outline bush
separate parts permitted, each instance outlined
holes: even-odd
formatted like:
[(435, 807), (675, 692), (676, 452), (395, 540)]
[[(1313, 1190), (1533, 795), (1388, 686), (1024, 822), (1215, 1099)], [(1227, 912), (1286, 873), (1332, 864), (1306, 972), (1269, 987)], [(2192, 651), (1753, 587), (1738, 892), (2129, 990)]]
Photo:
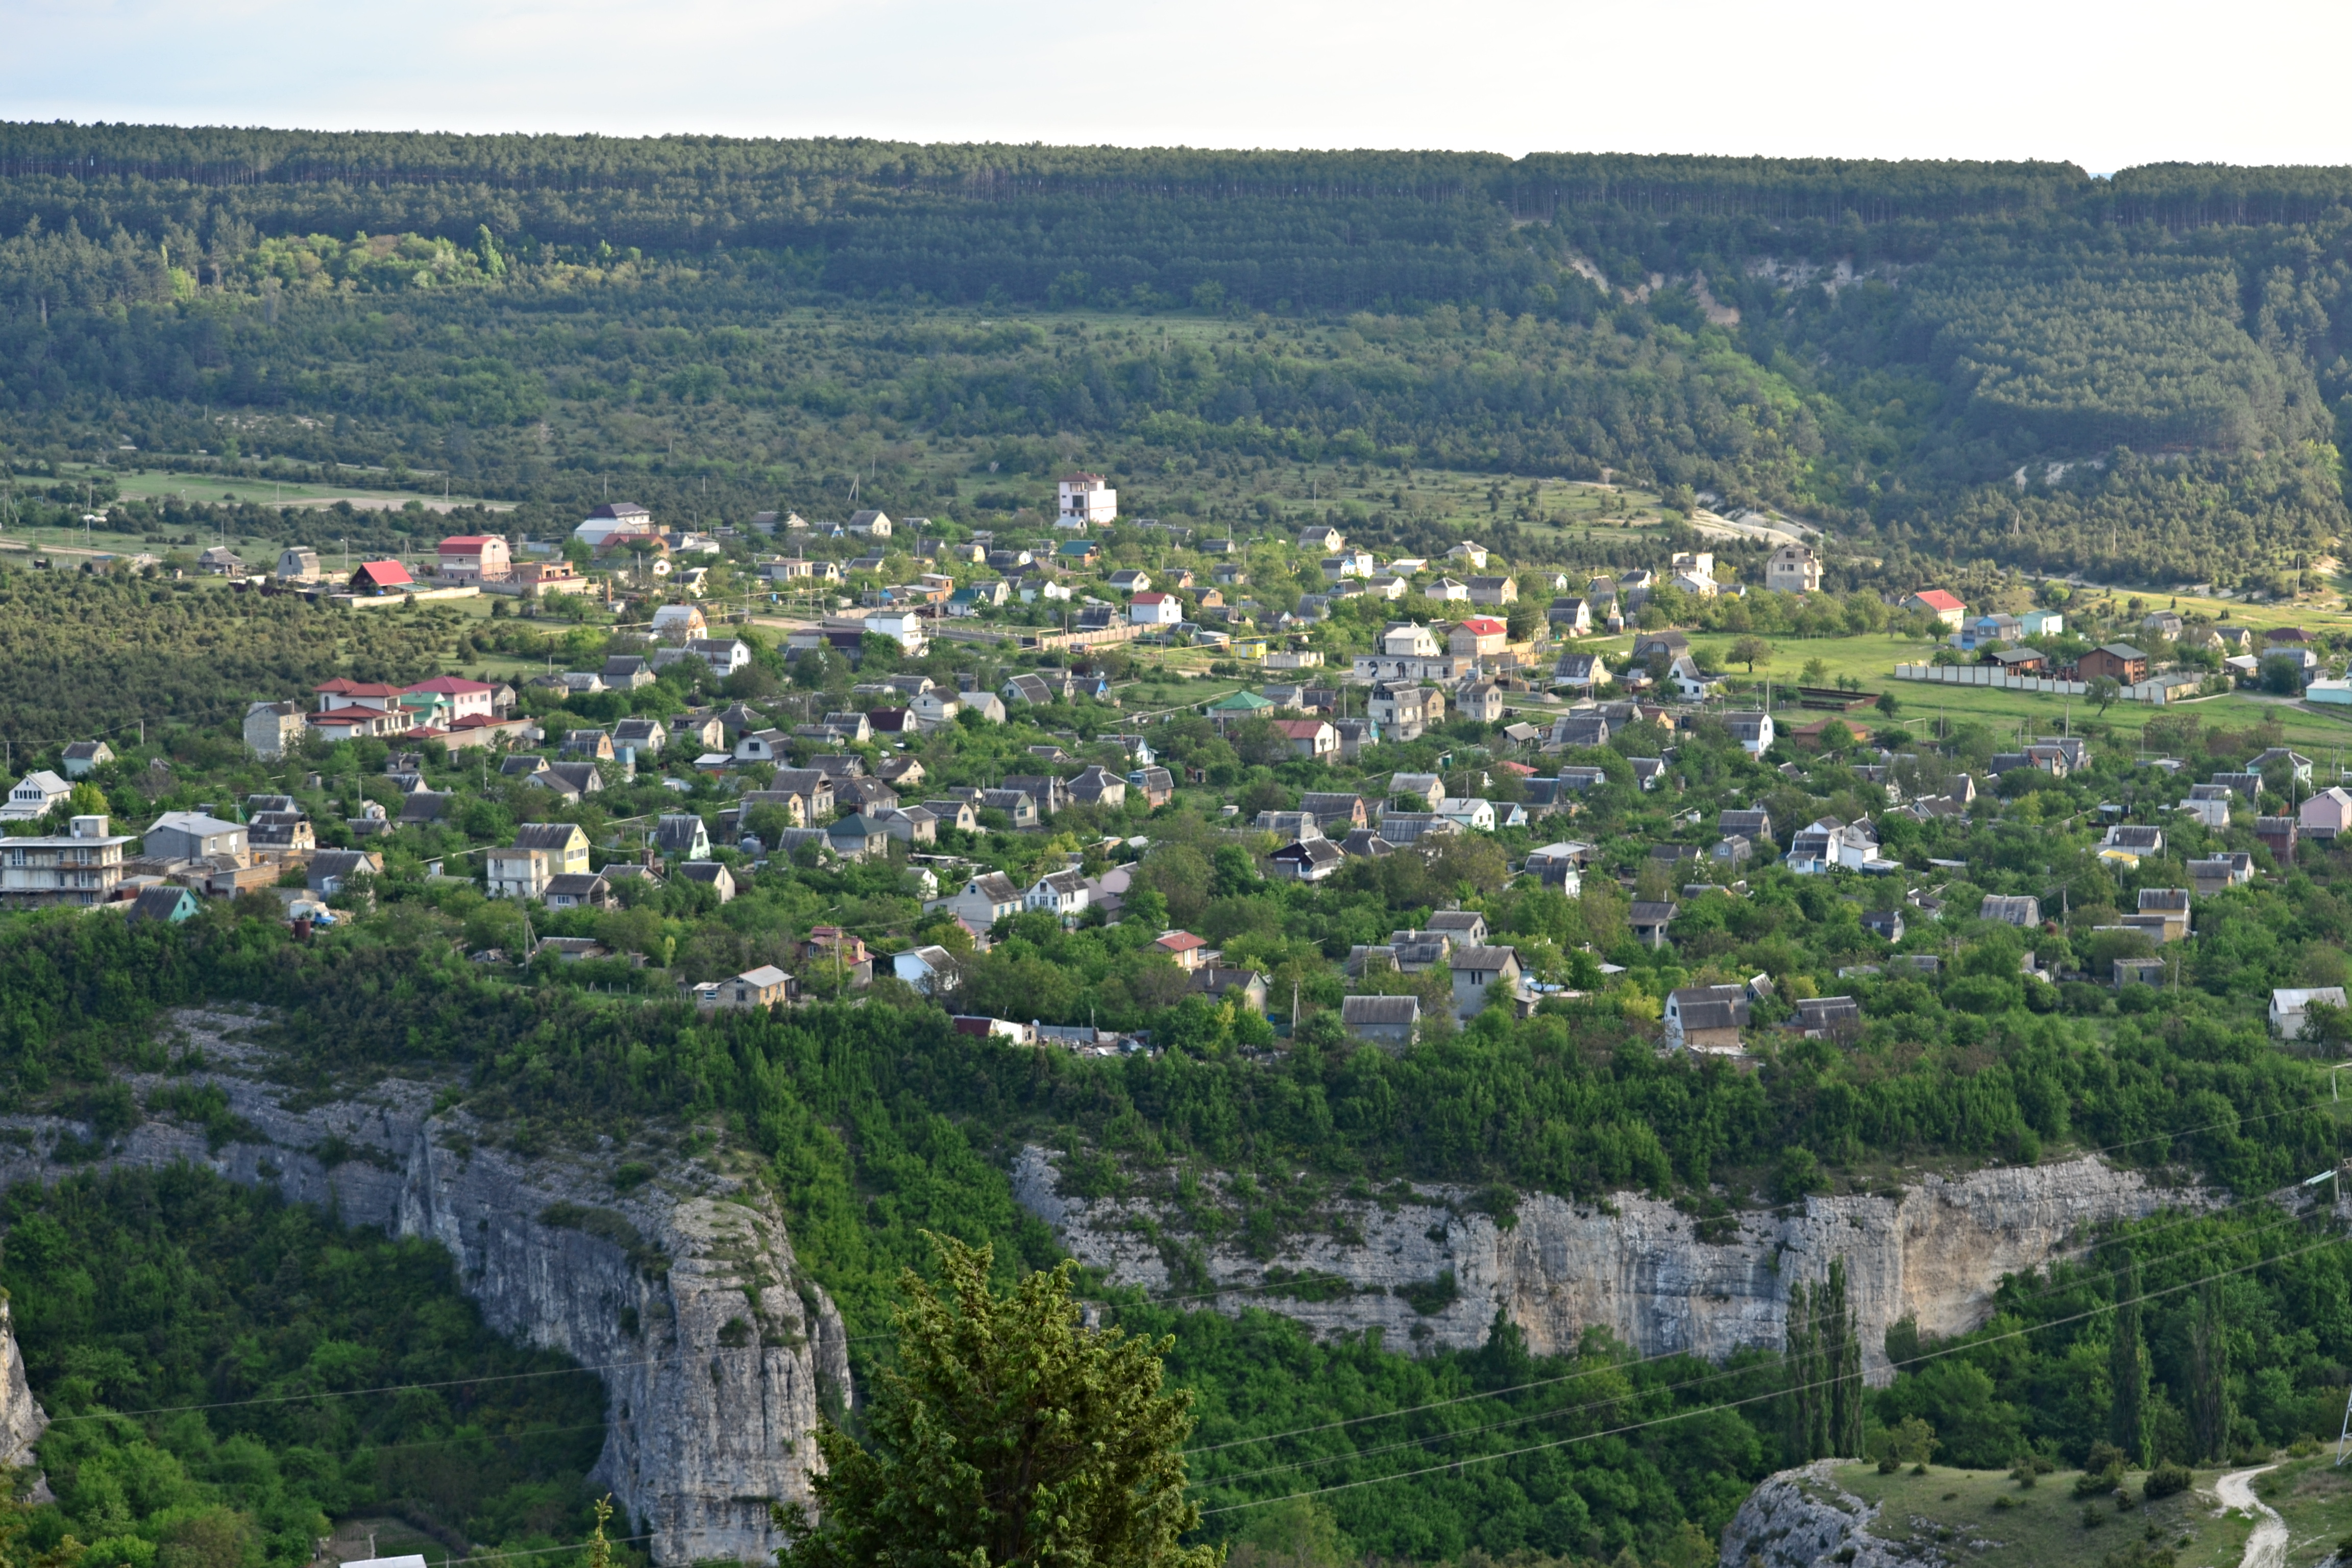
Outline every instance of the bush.
[(2193, 1472), (2187, 1466), (2176, 1463), (2158, 1464), (2148, 1475), (2144, 1489), (2146, 1497), (2150, 1500), (2179, 1494), (2189, 1489), (2193, 1483)]

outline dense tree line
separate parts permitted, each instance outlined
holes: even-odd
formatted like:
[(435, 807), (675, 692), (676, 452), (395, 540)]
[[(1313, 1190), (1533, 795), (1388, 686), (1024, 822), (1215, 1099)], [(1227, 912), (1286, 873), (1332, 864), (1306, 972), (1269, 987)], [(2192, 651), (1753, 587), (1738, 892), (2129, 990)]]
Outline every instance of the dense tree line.
[[(7, 1230), (0, 1265), (27, 1375), (54, 1422), (38, 1453), (57, 1501), (30, 1519), (26, 1542), (39, 1552), (78, 1542), (76, 1562), (111, 1568), (296, 1568), (310, 1561), (333, 1516), (394, 1514), (461, 1555), (476, 1542), (536, 1550), (576, 1541), (586, 1528), (587, 1473), (602, 1446), (603, 1388), (593, 1374), (560, 1375), (567, 1358), (511, 1344), (486, 1328), (437, 1245), (341, 1227), (316, 1211), (184, 1167), (68, 1177), (54, 1188), (23, 1183), (0, 1198)], [(332, 1397), (407, 1382), (425, 1384), (391, 1397)]]
[[(1150, 471), (1179, 457), (1359, 462), (1585, 478), (1609, 472), (1812, 513), (1885, 554), (1915, 539), (2036, 566), (2197, 580), (2277, 567), (2345, 526), (2335, 408), (2352, 390), (2339, 300), (2352, 271), (2343, 171), (2150, 168), (2096, 182), (2067, 165), (919, 146), (898, 143), (382, 136), (125, 127), (5, 126), (0, 142), (0, 414), (14, 445), (271, 453), (296, 461), (446, 469), (507, 499), (569, 502), (633, 472), (655, 501), (680, 477), (766, 505), (890, 447), (1066, 436)], [(1358, 324), (1308, 355), (1253, 336), (1223, 353), (1151, 345), (1150, 318), (1176, 313)], [(1003, 315), (1081, 310), (1138, 322), (1132, 345), (1076, 344)], [(843, 331), (810, 331), (781, 311), (815, 301)]]

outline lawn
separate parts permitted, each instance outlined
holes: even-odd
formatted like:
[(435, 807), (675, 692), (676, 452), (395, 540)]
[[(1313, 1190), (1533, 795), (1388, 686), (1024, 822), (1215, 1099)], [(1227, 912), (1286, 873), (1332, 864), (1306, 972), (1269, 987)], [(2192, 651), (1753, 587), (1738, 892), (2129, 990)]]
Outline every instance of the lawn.
[(2119, 1510), (2115, 1495), (2084, 1501), (2073, 1497), (2074, 1472), (2047, 1475), (2027, 1488), (2000, 1471), (1969, 1471), (1932, 1465), (1925, 1477), (1906, 1470), (1885, 1476), (1871, 1465), (1853, 1465), (1835, 1472), (1843, 1489), (1882, 1507), (1870, 1532), (1882, 1538), (1937, 1549), (1946, 1560), (1984, 1564), (1984, 1568), (2097, 1568), (2106, 1556), (2137, 1542), (2174, 1550), (2180, 1568), (2237, 1568), (2252, 1525), (2241, 1515), (2218, 1516), (2212, 1485), (2221, 1471), (2199, 1469), (2191, 1490), (2151, 1503), (2143, 1502), (2146, 1476), (2127, 1475), (2125, 1494), (2130, 1505)]
[[(1768, 675), (1773, 683), (1776, 718), (1785, 726), (1821, 716), (1782, 704), (1782, 688), (1797, 685), (1805, 664), (1818, 658), (1826, 668), (1826, 684), (1849, 677), (1872, 695), (1892, 690), (1900, 705), (1898, 721), (1919, 731), (1937, 717), (1984, 723), (2008, 734), (2046, 735), (2094, 722), (2135, 737), (2149, 718), (2165, 711), (2196, 713), (2207, 728), (2247, 729), (2273, 715), (2281, 721), (2287, 743), (2301, 747), (2332, 767), (2337, 752), (2352, 752), (2352, 710), (2343, 717), (2294, 701), (2245, 691), (2161, 708), (2144, 702), (2118, 701), (2102, 714), (2081, 699), (1897, 680), (1892, 675), (1896, 663), (1926, 662), (1936, 646), (1915, 639), (1876, 634), (1829, 638), (1771, 638), (1774, 658), (1752, 677), (1759, 685)], [(2263, 622), (2255, 618), (2264, 606), (2252, 606), (2237, 617), (2249, 624), (2299, 624), (2316, 631), (2352, 626), (2352, 617), (2336, 612), (2296, 615), (2283, 606)], [(1727, 659), (1733, 635), (1696, 635), (1692, 646), (1718, 652), (1735, 682), (1750, 679), (1744, 668)], [(1630, 653), (1631, 637), (1580, 640), (1578, 650), (1613, 654), (1612, 668), (1620, 668)], [(1874, 712), (1855, 715), (1876, 728), (1883, 721)]]

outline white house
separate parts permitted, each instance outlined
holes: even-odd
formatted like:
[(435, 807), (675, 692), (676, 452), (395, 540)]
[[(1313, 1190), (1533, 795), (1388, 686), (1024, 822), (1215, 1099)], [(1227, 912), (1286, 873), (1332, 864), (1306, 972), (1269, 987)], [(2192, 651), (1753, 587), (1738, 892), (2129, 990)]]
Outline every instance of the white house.
[(1117, 492), (1100, 474), (1073, 473), (1059, 480), (1056, 527), (1080, 530), (1095, 524), (1108, 524), (1118, 516)]
[(50, 770), (38, 770), (28, 773), (11, 788), (5, 805), (0, 806), (0, 822), (33, 821), (44, 816), (53, 805), (68, 797), (71, 787), (65, 779)]
[(1382, 653), (1386, 658), (1437, 658), (1443, 652), (1434, 635), (1429, 627), (1418, 623), (1410, 622), (1388, 627), (1382, 634)]
[(864, 627), (867, 633), (891, 637), (899, 642), (905, 652), (910, 655), (921, 655), (926, 646), (923, 617), (912, 609), (890, 609), (875, 612), (865, 619)]
[(1002, 872), (988, 872), (973, 877), (960, 892), (927, 905), (929, 910), (945, 910), (983, 932), (1000, 919), (1020, 912), (1025, 901), (1022, 889)]
[(878, 510), (864, 510), (854, 513), (847, 524), (847, 530), (852, 534), (881, 539), (891, 538), (894, 527), (893, 521)]
[(585, 543), (593, 550), (601, 550), (609, 540), (621, 535), (654, 533), (653, 519), (646, 508), (631, 501), (601, 505), (573, 530), (572, 537)]
[(1769, 559), (1766, 565), (1765, 586), (1771, 591), (1806, 593), (1819, 592), (1822, 584), (1822, 565), (1820, 556), (1809, 546), (1797, 542), (1781, 545)]
[(1724, 716), (1725, 725), (1732, 736), (1749, 755), (1759, 757), (1773, 745), (1776, 738), (1775, 722), (1769, 713), (1732, 713)]
[(944, 984), (951, 986), (954, 975), (954, 958), (943, 947), (929, 945), (900, 952), (892, 957), (895, 976), (922, 994), (930, 995)]
[(1047, 874), (1029, 889), (1024, 896), (1024, 906), (1027, 910), (1049, 912), (1066, 920), (1073, 920), (1084, 911), (1088, 902), (1089, 893), (1084, 876), (1076, 868)]
[(715, 675), (724, 679), (751, 663), (751, 649), (740, 638), (691, 638), (685, 645), (687, 653), (704, 661)]
[(2347, 994), (2344, 986), (2273, 989), (2268, 1018), (2273, 1031), (2284, 1040), (2301, 1038), (2307, 1025), (2307, 1008), (2314, 1003), (2325, 1004), (2339, 1009), (2347, 1007)]
[(1147, 626), (1172, 626), (1182, 620), (1182, 604), (1175, 595), (1161, 592), (1151, 591), (1136, 594), (1129, 603), (1129, 619), (1132, 624)]

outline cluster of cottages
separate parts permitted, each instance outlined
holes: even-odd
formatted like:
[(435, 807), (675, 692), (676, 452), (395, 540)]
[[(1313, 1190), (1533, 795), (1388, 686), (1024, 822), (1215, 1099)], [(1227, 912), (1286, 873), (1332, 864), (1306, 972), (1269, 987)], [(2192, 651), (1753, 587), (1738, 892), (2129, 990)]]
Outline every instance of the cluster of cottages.
[[(2066, 629), (2063, 614), (2051, 609), (1970, 616), (1964, 601), (1943, 590), (1924, 590), (1902, 599), (1903, 607), (1927, 613), (1949, 629), (1947, 640), (1955, 650), (1977, 654), (1979, 661), (2010, 675), (2086, 681), (2106, 677), (2128, 688), (2148, 679), (2159, 656), (2129, 642), (2103, 644), (2063, 663), (2030, 643), (2031, 639), (2060, 636)], [(2259, 682), (2266, 662), (2284, 659), (2293, 665), (2310, 701), (2352, 704), (2352, 680), (2321, 679), (2322, 663), (2310, 634), (2304, 627), (2289, 626), (2257, 628), (2227, 624), (2192, 625), (2175, 610), (2157, 610), (2143, 616), (2139, 631), (2154, 648), (2190, 648), (2221, 654), (2223, 669), (2242, 685)]]

